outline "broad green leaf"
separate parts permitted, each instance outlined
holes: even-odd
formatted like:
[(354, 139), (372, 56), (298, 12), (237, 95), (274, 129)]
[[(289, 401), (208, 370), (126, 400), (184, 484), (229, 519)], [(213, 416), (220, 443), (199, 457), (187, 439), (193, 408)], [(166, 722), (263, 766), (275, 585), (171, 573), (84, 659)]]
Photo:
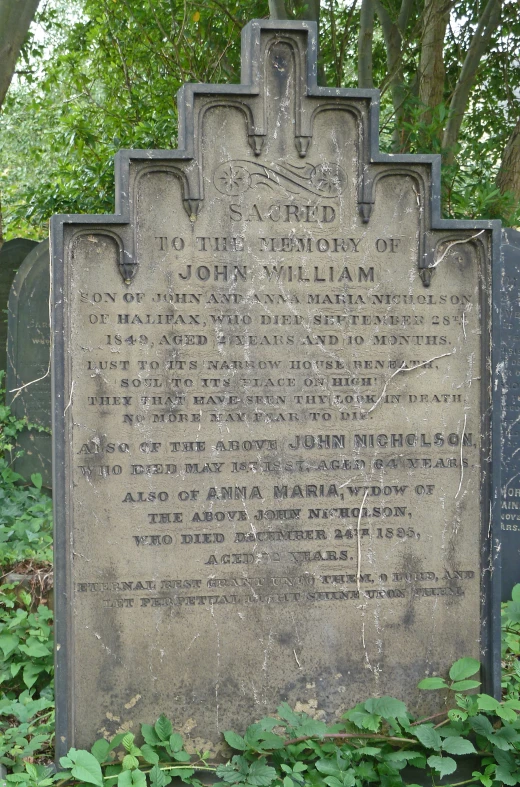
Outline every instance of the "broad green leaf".
[(449, 736), (444, 739), (442, 743), (442, 749), (450, 754), (460, 755), (476, 753), (476, 750), (471, 742), (468, 740), (459, 736)]
[(321, 737), (327, 732), (327, 725), (321, 721), (309, 718), (296, 728), (295, 733), (296, 737), (308, 736)]
[(512, 593), (511, 597), (513, 601), (515, 601), (520, 602), (520, 583), (515, 585), (512, 589), (511, 593)]
[(495, 775), (495, 779), (501, 783), (507, 785), (516, 785), (519, 783), (519, 779), (514, 775), (505, 767), (500, 765), (496, 767)]
[(145, 743), (141, 748), (142, 755), (145, 761), (149, 764), (154, 765), (158, 764), (159, 760), (159, 756), (150, 745)]
[(131, 771), (127, 770), (123, 771), (119, 774), (117, 783), (118, 787), (133, 787), (132, 776)]
[(490, 721), (486, 716), (480, 714), (474, 717), (470, 717), (469, 722), (472, 728), (477, 734), (482, 736), (487, 737), (493, 733), (493, 727)]
[(124, 736), (122, 740), (122, 744), (124, 748), (125, 748), (127, 752), (130, 752), (131, 748), (132, 748), (135, 737), (131, 732), (127, 732)]
[(103, 778), (100, 764), (94, 755), (89, 752), (82, 750), (78, 750), (73, 758), (74, 760), (74, 766), (71, 771), (73, 776), (80, 781), (96, 785), (99, 787), (103, 787)]
[(128, 754), (123, 758), (122, 765), (123, 770), (131, 770), (139, 768), (139, 763), (136, 757), (130, 754)]
[(154, 726), (155, 731), (161, 741), (167, 741), (172, 734), (173, 730), (172, 724), (163, 713)]
[(327, 775), (337, 775), (341, 772), (336, 761), (333, 759), (330, 760), (326, 759), (321, 759), (323, 760), (318, 760), (315, 764), (316, 769), (321, 773)]
[(513, 709), (505, 707), (499, 705), (496, 710), (497, 715), (505, 721), (512, 723), (516, 721), (517, 717), (517, 713)]
[(234, 749), (241, 751), (245, 751), (247, 747), (246, 743), (243, 737), (232, 731), (224, 731), (224, 737), (229, 746)]
[(103, 763), (105, 760), (110, 750), (110, 744), (107, 740), (103, 739), (99, 739), (92, 745), (91, 752), (99, 763)]
[(511, 622), (516, 624), (520, 622), (520, 601), (517, 600), (508, 602), (506, 607), (507, 611), (507, 615)]
[(418, 685), (418, 688), (424, 690), (434, 690), (446, 688), (447, 684), (445, 680), (439, 677), (431, 677), (422, 680)]
[(293, 772), (296, 773), (301, 773), (308, 769), (308, 767), (305, 763), (301, 762), (296, 762), (293, 767)]
[(413, 733), (426, 748), (433, 749), (437, 751), (441, 750), (442, 740), (438, 732), (430, 725), (419, 725), (411, 729)]
[(449, 672), (449, 675), (452, 681), (460, 681), (470, 677), (480, 670), (480, 662), (472, 658), (465, 657), (458, 660), (453, 664)]
[(29, 663), (25, 665), (22, 675), (25, 684), (29, 689), (34, 685), (43, 668), (39, 665)]
[(184, 742), (182, 736), (178, 733), (174, 733), (170, 736), (169, 743), (170, 747), (173, 752), (178, 752), (183, 748)]
[(190, 760), (190, 756), (186, 751), (180, 750), (182, 751), (173, 752), (173, 757), (176, 761), (181, 762), (187, 762)]
[(42, 485), (42, 477), (40, 473), (35, 473), (31, 475), (31, 481), (34, 486), (35, 487), (39, 490), (41, 489)]
[(288, 703), (284, 702), (277, 708), (277, 712), (281, 718), (288, 722), (291, 726), (295, 727), (300, 725), (301, 721), (300, 717), (291, 709)]
[(500, 704), (496, 699), (486, 694), (480, 694), (477, 699), (478, 707), (481, 710), (493, 711), (494, 712), (496, 711)]
[(456, 770), (457, 766), (456, 762), (450, 757), (442, 757), (433, 755), (428, 758), (427, 763), (432, 768), (438, 772), (441, 778), (452, 773)]
[(133, 787), (146, 787), (146, 777), (145, 773), (139, 770), (135, 770), (131, 772)]
[(5, 633), (0, 635), (0, 648), (3, 652), (4, 656), (6, 659), (15, 651), (19, 644), (19, 638), (13, 634)]
[(276, 770), (272, 767), (265, 764), (265, 762), (259, 760), (254, 762), (250, 765), (249, 772), (247, 776), (247, 782), (256, 787), (270, 787), (271, 783), (277, 778)]
[(283, 780), (283, 787), (296, 787), (294, 782), (289, 776), (285, 776)]
[(481, 685), (480, 681), (465, 679), (467, 680), (458, 681), (453, 683), (450, 688), (454, 691), (465, 691), (477, 688)]
[(151, 787), (166, 787), (171, 782), (172, 778), (169, 772), (164, 771), (160, 769), (156, 764), (150, 771), (149, 775)]
[(365, 708), (370, 713), (376, 714), (386, 719), (391, 718), (396, 718), (406, 716), (407, 710), (405, 703), (392, 697), (385, 696), (380, 698), (373, 698), (365, 702)]
[(61, 757), (59, 761), (62, 768), (70, 769), (73, 767), (74, 763), (69, 757)]
[(141, 724), (141, 733), (145, 741), (148, 745), (153, 746), (160, 742), (160, 739), (155, 730), (153, 726), (146, 724)]

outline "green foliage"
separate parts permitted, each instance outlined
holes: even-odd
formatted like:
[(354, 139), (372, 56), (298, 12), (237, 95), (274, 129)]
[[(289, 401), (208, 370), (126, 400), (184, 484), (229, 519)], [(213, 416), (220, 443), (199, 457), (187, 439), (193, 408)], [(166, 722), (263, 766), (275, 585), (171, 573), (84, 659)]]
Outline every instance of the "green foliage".
[(520, 695), (520, 584), (516, 584), (512, 591), (512, 600), (502, 605), (502, 686), (505, 696), (512, 699), (518, 699)]
[[(269, 16), (268, 0), (126, 0), (117, 3), (106, 0), (54, 0), (45, 4), (39, 18), (51, 45), (44, 46), (34, 35), (26, 44), (23, 74), (9, 92), (0, 120), (0, 182), (6, 237), (22, 234), (40, 238), (45, 235), (45, 223), (53, 213), (111, 213), (114, 208), (113, 155), (121, 148), (174, 148), (177, 143), (177, 109), (174, 96), (184, 82), (238, 82), (240, 70), (240, 30), (249, 20)], [(494, 183), (503, 150), (516, 122), (520, 63), (515, 54), (520, 46), (520, 20), (514, 0), (505, 0), (501, 24), (497, 27), (479, 70), (457, 143), (456, 163), (443, 172), (443, 208), (447, 218), (501, 218), (509, 225), (520, 221), (517, 195), (500, 193)], [(384, 37), (376, 14), (372, 51), (374, 86), (381, 89), (381, 148), (395, 150), (397, 134), (400, 151), (415, 153), (440, 152), (450, 101), (483, 6), (475, 0), (452, 3), (444, 50), (445, 79), (443, 100), (431, 110), (419, 101), (422, 2), (413, 5), (398, 67), (403, 93), (402, 110), (397, 118), (389, 87), (394, 74), (389, 74)], [(330, 0), (320, 3), (320, 78), (330, 86), (357, 87), (357, 47), (361, 4)], [(302, 0), (285, 0), (290, 18), (306, 18), (308, 4)], [(398, 20), (401, 0), (384, 0), (390, 20)]]
[[(230, 731), (223, 735), (233, 754), (227, 762), (215, 766), (208, 764), (210, 752), (188, 752), (180, 735), (174, 732), (172, 724), (163, 714), (154, 725), (141, 725), (141, 738), (145, 744), (136, 745), (134, 733), (118, 734), (112, 741), (98, 740), (89, 751), (72, 749), (60, 761), (61, 773), (51, 775), (28, 764), (7, 777), (7, 783), (28, 787), (40, 785), (81, 783), (104, 787), (167, 787), (175, 776), (195, 787), (201, 787), (200, 773), (211, 772), (222, 784), (252, 787), (360, 787), (373, 783), (386, 787), (412, 786), (406, 769), (409, 765), (426, 772), (434, 785), (442, 778), (453, 775), (453, 784), (481, 784), (488, 787), (520, 783), (520, 701), (508, 698), (500, 702), (485, 694), (469, 694), (452, 688), (475, 673), (479, 666), (475, 659), (460, 659), (450, 668), (450, 682), (445, 680), (440, 690), (447, 693), (447, 709), (433, 717), (415, 720), (402, 702), (392, 697), (371, 698), (346, 713), (342, 722), (330, 726), (303, 713), (296, 713), (285, 702), (278, 708), (276, 717), (267, 717), (250, 726), (243, 735)], [(459, 782), (457, 775), (461, 759), (470, 755), (477, 764), (470, 781)]]
[[(23, 666), (14, 667), (15, 677), (4, 676), (13, 690), (0, 701), (0, 761), (10, 769), (6, 779), (8, 787), (49, 787), (54, 784), (85, 784), (104, 787), (167, 787), (175, 776), (194, 787), (201, 787), (200, 774), (210, 773), (223, 784), (252, 787), (362, 787), (371, 784), (387, 787), (414, 786), (406, 769), (411, 766), (427, 774), (434, 786), (441, 778), (451, 776), (450, 784), (460, 784), (458, 773), (461, 758), (472, 757), (476, 764), (471, 781), (463, 783), (497, 787), (520, 784), (520, 724), (517, 673), (508, 671), (507, 664), (517, 660), (520, 631), (516, 605), (520, 600), (520, 585), (514, 589), (512, 602), (503, 606), (504, 628), (505, 693), (502, 702), (488, 695), (475, 693), (479, 663), (473, 658), (461, 658), (453, 664), (447, 677), (427, 677), (418, 685), (427, 691), (440, 690), (445, 697), (445, 710), (432, 717), (414, 719), (403, 702), (393, 697), (370, 698), (345, 713), (341, 721), (331, 726), (304, 713), (295, 712), (286, 702), (280, 705), (275, 716), (261, 719), (242, 734), (227, 730), (223, 736), (231, 752), (229, 761), (216, 766), (209, 764), (210, 752), (190, 752), (170, 720), (162, 714), (154, 725), (142, 724), (139, 738), (130, 732), (120, 733), (110, 740), (99, 739), (89, 751), (71, 749), (61, 761), (59, 774), (32, 760), (48, 758), (52, 741), (53, 713), (50, 654), (50, 614), (43, 606), (35, 613), (29, 612), (30, 598), (25, 609), (16, 609), (17, 626), (11, 619), (9, 632), (2, 629), (0, 644), (6, 661), (17, 665), (25, 659), (43, 667), (31, 689), (23, 685)], [(4, 637), (17, 636), (18, 645)], [(40, 697), (34, 696), (38, 685)]]

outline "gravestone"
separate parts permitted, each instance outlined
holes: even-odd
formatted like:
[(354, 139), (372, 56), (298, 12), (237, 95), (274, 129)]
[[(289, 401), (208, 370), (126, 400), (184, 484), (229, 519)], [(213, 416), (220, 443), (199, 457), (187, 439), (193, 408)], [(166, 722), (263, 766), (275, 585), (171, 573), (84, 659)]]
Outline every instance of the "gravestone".
[[(50, 330), (49, 319), (49, 243), (47, 239), (38, 244), (25, 259), (15, 277), (9, 297), (8, 308), (8, 326), (6, 390), (6, 400), (14, 414), (19, 418), (26, 417), (32, 424), (49, 429), (51, 424)], [(38, 431), (34, 429), (25, 429), (18, 435), (13, 454), (20, 450), (24, 453), (13, 460), (13, 469), (27, 479), (34, 473), (41, 473), (44, 487), (52, 487), (52, 440), (49, 431)]]
[(503, 278), (503, 285), (501, 289), (501, 309), (502, 313), (501, 336), (501, 354), (500, 375), (502, 383), (502, 421), (501, 452), (502, 462), (500, 532), (502, 567), (502, 601), (511, 599), (511, 592), (514, 585), (520, 582), (520, 455), (520, 344), (518, 334), (518, 322), (520, 318), (520, 232), (512, 229), (507, 229), (502, 232)]
[(244, 29), (242, 85), (186, 85), (179, 95), (179, 151), (122, 151), (117, 160), (117, 213), (113, 216), (59, 216), (52, 222), (56, 556), (57, 750), (90, 745), (96, 736), (137, 727), (165, 712), (193, 746), (218, 756), (222, 730), (243, 727), (274, 710), (281, 701), (334, 718), (366, 696), (391, 694), (403, 698), (416, 712), (434, 713), (443, 699), (415, 687), (426, 674), (443, 674), (459, 656), (482, 658), (485, 691), (500, 692), (498, 645), (500, 588), (490, 510), (498, 463), (490, 477), (491, 347), (491, 259), (496, 254), (495, 277), (499, 276), (499, 224), (440, 219), (438, 157), (382, 155), (378, 150), (378, 92), (316, 87), (316, 26), (306, 22), (253, 22)]
[[(10, 291), (16, 272), (25, 258), (33, 248), (37, 245), (36, 241), (23, 238), (17, 238), (4, 242), (0, 249), (0, 308), (6, 311)], [(7, 360), (7, 316), (3, 311), (0, 317), (0, 370), (6, 370)]]

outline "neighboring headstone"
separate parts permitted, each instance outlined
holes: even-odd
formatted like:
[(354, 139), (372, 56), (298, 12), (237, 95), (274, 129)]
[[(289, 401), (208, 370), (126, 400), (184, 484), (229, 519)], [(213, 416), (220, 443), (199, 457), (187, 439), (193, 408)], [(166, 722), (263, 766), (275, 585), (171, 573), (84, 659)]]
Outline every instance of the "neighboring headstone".
[[(10, 291), (16, 272), (25, 258), (37, 244), (37, 241), (21, 238), (17, 238), (4, 242), (0, 249), (0, 370), (6, 371), (7, 355), (7, 306)], [(3, 385), (5, 386), (5, 376)]]
[(520, 340), (518, 327), (520, 319), (520, 232), (507, 228), (502, 234), (503, 276), (503, 285), (501, 289), (501, 310), (502, 314), (501, 337), (501, 363), (499, 368), (502, 382), (502, 428), (501, 449), (502, 465), (500, 531), (502, 566), (502, 601), (511, 599), (511, 592), (514, 585), (520, 582)]
[(499, 620), (500, 582), (494, 567), (490, 474), (491, 330), (490, 280), (493, 238), (501, 246), (497, 223), (440, 220), (438, 157), (381, 155), (377, 148), (377, 92), (316, 88), (316, 26), (305, 22), (254, 22), (244, 30), (242, 86), (186, 85), (179, 104), (179, 151), (129, 151), (118, 158), (118, 216), (56, 216), (52, 223), (56, 554), (57, 734), (59, 754), (69, 746), (88, 746), (98, 736), (152, 721), (163, 711), (197, 748), (218, 752), (223, 729), (240, 729), (285, 702), (322, 711), (329, 720), (368, 695), (398, 695), (416, 711), (435, 713), (444, 699), (415, 687), (426, 674), (444, 674), (459, 656), (482, 657), (484, 690), (499, 694), (499, 642), (491, 635)]
[[(50, 328), (49, 321), (49, 241), (40, 242), (29, 254), (21, 266), (12, 285), (8, 306), (8, 351), (6, 385), (6, 399), (16, 417), (27, 417), (30, 423), (49, 429), (51, 424)], [(45, 487), (52, 487), (52, 440), (49, 432), (25, 429), (18, 435), (15, 451), (23, 450), (23, 454), (14, 460), (13, 469), (27, 479), (34, 473), (40, 473)]]

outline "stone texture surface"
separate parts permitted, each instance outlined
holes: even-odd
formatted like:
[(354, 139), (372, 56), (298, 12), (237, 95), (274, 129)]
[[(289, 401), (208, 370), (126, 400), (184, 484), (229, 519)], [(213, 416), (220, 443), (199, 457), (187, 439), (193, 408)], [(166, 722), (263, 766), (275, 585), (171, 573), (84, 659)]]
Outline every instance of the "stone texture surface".
[(443, 673), (458, 656), (477, 656), (490, 645), (481, 629), (481, 591), (486, 589), (482, 566), (488, 551), (489, 483), (484, 460), (489, 451), (489, 269), (491, 225), (431, 221), (431, 158), (376, 157), (369, 116), (374, 94), (311, 88), (316, 43), (311, 35), (307, 64), (307, 22), (278, 31), (266, 23), (250, 27), (242, 81), (254, 87), (187, 87), (181, 152), (132, 153), (119, 161), (121, 218), (58, 217), (54, 222), (55, 382), (58, 674), (58, 745), (86, 746), (96, 737), (168, 714), (195, 746), (218, 753), (223, 729), (240, 729), (285, 702), (332, 718), (368, 695), (392, 694), (407, 700), (415, 710), (434, 711), (441, 699), (415, 689), (423, 675)]
[(0, 317), (0, 370), (6, 370), (7, 360), (7, 319), (6, 312), (9, 295), (16, 272), (25, 258), (29, 253), (37, 244), (37, 242), (29, 239), (21, 238), (16, 238), (5, 242), (0, 249), (0, 307), (3, 311)]
[(520, 461), (518, 457), (520, 401), (520, 345), (518, 335), (520, 272), (520, 232), (511, 229), (503, 230), (502, 250), (504, 265), (504, 275), (501, 293), (502, 322), (501, 329), (501, 343), (502, 363), (500, 367), (502, 384), (502, 425), (501, 446), (502, 464), (500, 530), (502, 565), (502, 598), (505, 602), (510, 599), (512, 589), (520, 580)]
[[(30, 423), (50, 429), (51, 420), (50, 336), (49, 313), (49, 240), (36, 245), (23, 262), (13, 282), (8, 303), (8, 326), (6, 392), (6, 399), (16, 417), (27, 417)], [(19, 433), (13, 455), (21, 449), (24, 453), (13, 460), (13, 469), (27, 479), (34, 473), (40, 473), (45, 487), (52, 488), (52, 439), (49, 431), (38, 431), (34, 428)]]

